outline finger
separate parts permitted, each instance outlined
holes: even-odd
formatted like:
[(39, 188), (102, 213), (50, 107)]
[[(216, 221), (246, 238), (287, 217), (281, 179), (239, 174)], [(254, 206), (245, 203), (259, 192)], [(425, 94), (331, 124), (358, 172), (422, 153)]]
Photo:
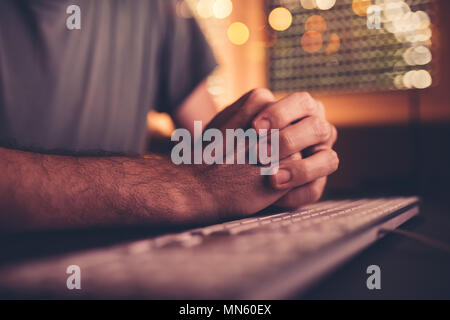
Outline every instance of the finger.
[[(267, 89), (260, 88), (258, 89), (254, 89), (243, 96), (233, 104), (221, 112), (207, 127), (207, 129), (216, 128), (226, 135), (227, 129), (244, 129), (248, 127), (251, 121), (259, 111), (266, 107), (270, 103), (274, 101), (275, 99), (271, 91)], [(229, 151), (227, 144), (223, 144), (223, 149), (222, 153), (228, 161), (236, 161), (238, 158), (247, 157), (246, 153), (248, 152), (249, 148), (248, 140), (245, 139), (245, 146), (239, 146), (235, 151), (236, 147)], [(253, 149), (256, 146), (252, 146)]]
[(309, 147), (323, 143), (329, 140), (332, 133), (331, 125), (327, 121), (320, 117), (316, 116), (311, 116), (300, 121), (281, 130), (279, 134), (279, 150), (280, 160), (292, 154), (303, 150)]
[(244, 102), (239, 106), (235, 107), (230, 110), (230, 115), (222, 127), (222, 130), (226, 129), (247, 128), (258, 113), (265, 108), (271, 103), (275, 102), (275, 98), (270, 90), (262, 88), (258, 88), (249, 92)]
[(286, 158), (286, 159), (291, 160), (301, 160), (303, 158), (301, 152), (296, 152), (298, 153), (295, 153)]
[(318, 201), (321, 197), (325, 188), (327, 177), (323, 177), (318, 179), (303, 186), (295, 188), (290, 191), (276, 202), (275, 201), (274, 205), (287, 209), (291, 209), (295, 208)]
[(306, 92), (299, 92), (288, 96), (270, 105), (259, 113), (253, 122), (253, 126), (256, 130), (263, 129), (282, 129), (292, 123), (308, 116), (317, 114), (320, 115), (323, 113), (323, 107)]
[(308, 148), (302, 151), (303, 156), (306, 157), (326, 149), (331, 149), (334, 145), (336, 143), (338, 134), (336, 129), (335, 126), (331, 125), (331, 137), (325, 142)]
[(338, 133), (337, 128), (333, 125), (331, 125), (332, 135), (331, 134), (330, 144), (329, 144), (332, 148), (336, 142), (338, 138)]
[[(268, 160), (267, 157), (271, 157), (272, 155), (271, 144), (270, 140), (272, 139), (267, 139), (267, 143), (262, 143), (265, 141), (260, 138), (259, 142), (255, 145), (252, 147), (255, 149), (251, 149), (257, 155), (257, 159), (259, 164), (266, 164)], [(285, 158), (283, 159), (288, 160), (301, 160), (303, 157), (302, 152), (297, 152), (292, 154)], [(259, 148), (266, 148), (266, 152), (261, 152)]]
[(322, 102), (317, 100), (316, 101), (318, 105), (317, 106), (318, 111), (317, 109), (317, 115), (322, 116), (320, 117), (326, 118), (326, 111), (324, 106)]
[(281, 190), (292, 188), (304, 185), (317, 179), (329, 175), (337, 170), (339, 164), (339, 160), (335, 151), (331, 150), (325, 150), (313, 155), (308, 158), (300, 160), (285, 160), (281, 161), (277, 174), (270, 176), (269, 181), (274, 189)]

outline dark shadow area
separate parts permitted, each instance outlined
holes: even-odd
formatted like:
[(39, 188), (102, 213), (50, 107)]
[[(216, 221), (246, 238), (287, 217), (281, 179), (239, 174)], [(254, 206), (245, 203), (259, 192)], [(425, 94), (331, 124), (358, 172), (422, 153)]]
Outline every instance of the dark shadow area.
[[(396, 235), (387, 235), (330, 275), (304, 295), (298, 298), (307, 299), (450, 299), (450, 255), (412, 240)], [(450, 244), (450, 206), (448, 201), (425, 202), (421, 206), (421, 215), (413, 219), (401, 227), (406, 230), (416, 232)], [(378, 265), (381, 270), (381, 290), (369, 290), (365, 284), (369, 275), (366, 271), (369, 265)]]
[(339, 138), (335, 148), (340, 157), (340, 169), (330, 177), (328, 185), (328, 196), (352, 196), (417, 195), (427, 198), (442, 198), (450, 195), (450, 165), (450, 123), (437, 123), (435, 124), (424, 124), (417, 128), (413, 128), (409, 126), (391, 126), (339, 128)]

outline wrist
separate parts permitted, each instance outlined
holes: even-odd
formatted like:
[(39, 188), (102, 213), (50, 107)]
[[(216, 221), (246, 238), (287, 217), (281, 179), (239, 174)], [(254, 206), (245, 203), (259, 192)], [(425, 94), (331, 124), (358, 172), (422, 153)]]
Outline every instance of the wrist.
[(193, 221), (209, 222), (216, 221), (220, 218), (220, 206), (218, 203), (218, 198), (215, 192), (216, 186), (214, 183), (213, 179), (205, 170), (203, 165), (183, 165), (178, 167), (182, 172), (181, 176), (184, 177), (186, 192), (185, 205), (185, 211), (179, 214), (189, 217)]
[(202, 170), (199, 170), (199, 166), (191, 165), (174, 165), (169, 159), (150, 157), (137, 164), (140, 169), (130, 168), (125, 170), (126, 183), (120, 183), (122, 196), (117, 197), (121, 199), (126, 198), (127, 211), (135, 212), (138, 219), (150, 224), (177, 225), (213, 221), (217, 219), (214, 199), (209, 191), (210, 185), (202, 177)]

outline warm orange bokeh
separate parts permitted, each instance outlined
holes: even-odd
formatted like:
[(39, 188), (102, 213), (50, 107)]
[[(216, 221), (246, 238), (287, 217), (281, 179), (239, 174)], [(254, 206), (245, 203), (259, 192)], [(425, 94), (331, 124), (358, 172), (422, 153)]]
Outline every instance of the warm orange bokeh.
[(341, 43), (340, 40), (339, 36), (335, 33), (334, 33), (330, 35), (330, 39), (327, 48), (326, 47), (325, 52), (328, 56), (329, 55), (336, 53), (340, 48)]
[(320, 33), (325, 33), (327, 29), (327, 24), (324, 18), (319, 15), (314, 15), (310, 17), (306, 20), (305, 27), (305, 31), (316, 31)]
[[(277, 33), (270, 29), (264, 0), (247, 0), (245, 1), (233, 1), (233, 12), (225, 19), (218, 19), (212, 18), (199, 20), (218, 59), (220, 67), (209, 82), (214, 90), (214, 97), (218, 106), (222, 108), (230, 104), (251, 88), (268, 86), (267, 63), (267, 49), (277, 41)], [(419, 92), (415, 91), (402, 91), (362, 93), (358, 92), (345, 93), (320, 94), (313, 92), (311, 93), (324, 102), (330, 122), (340, 126), (352, 126), (408, 123), (410, 115), (409, 110), (411, 96), (419, 95), (421, 103), (421, 119), (426, 122), (450, 120), (450, 108), (448, 104), (450, 94), (448, 88), (450, 84), (450, 60), (438, 57), (450, 57), (450, 49), (448, 41), (443, 41), (445, 33), (450, 30), (449, 19), (445, 19), (445, 12), (449, 12), (450, 6), (450, 1), (440, 1), (440, 26), (431, 25), (436, 54), (433, 58), (439, 65), (442, 71), (437, 79), (438, 85)], [(236, 46), (227, 39), (227, 28), (235, 21), (241, 21), (247, 25), (250, 31), (250, 38), (244, 45)], [(342, 50), (342, 34), (334, 36), (330, 34), (329, 41), (325, 36), (324, 53), (333, 54), (335, 49)], [(369, 4), (374, 2), (358, 0), (354, 2), (353, 7), (358, 12), (363, 13)], [(288, 92), (275, 92), (277, 99), (285, 96)], [(166, 126), (167, 117), (161, 119), (160, 123)]]
[(366, 16), (367, 14), (367, 10), (370, 5), (372, 5), (372, 1), (370, 0), (353, 0), (352, 6), (354, 13), (360, 16)]
[(304, 51), (309, 53), (313, 53), (319, 51), (322, 47), (323, 42), (321, 33), (320, 33), (316, 31), (308, 31), (302, 36), (301, 41), (301, 45)]

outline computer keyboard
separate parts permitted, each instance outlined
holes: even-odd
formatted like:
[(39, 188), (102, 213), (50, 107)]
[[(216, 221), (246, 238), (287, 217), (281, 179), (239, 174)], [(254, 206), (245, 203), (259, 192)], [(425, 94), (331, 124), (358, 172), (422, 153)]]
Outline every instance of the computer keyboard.
[[(396, 216), (417, 206), (418, 199), (414, 197), (326, 201), (306, 206), (297, 210), (273, 214), (266, 214), (138, 241), (106, 248), (92, 250), (24, 265), (14, 266), (0, 270), (0, 291), (17, 290), (48, 296), (71, 295), (66, 286), (66, 268), (70, 265), (77, 265), (82, 269), (83, 288), (78, 294), (87, 297), (204, 298), (256, 298), (277, 297), (275, 288), (270, 294), (267, 290), (275, 283), (280, 284), (290, 280), (282, 279), (285, 272), (286, 277), (294, 271), (305, 277), (311, 272), (325, 267), (334, 260), (331, 255), (340, 252), (339, 245), (353, 238), (351, 254), (355, 253), (380, 237), (372, 227), (388, 223)], [(365, 231), (371, 230), (373, 239), (369, 243), (355, 239)], [(395, 227), (410, 217), (394, 223)], [(319, 265), (318, 257), (326, 257)], [(279, 288), (280, 295), (285, 294), (284, 289)]]
[[(329, 241), (336, 237), (342, 236), (394, 211), (412, 202), (415, 198), (390, 199), (385, 199), (367, 200), (369, 199), (337, 201), (328, 201), (311, 205), (298, 210), (276, 214), (270, 214), (233, 221), (188, 231), (177, 234), (172, 234), (160, 237), (150, 241), (146, 240), (131, 245), (129, 249), (135, 251), (173, 247), (191, 247), (213, 240), (215, 236), (230, 237), (240, 235), (253, 235), (266, 238), (257, 241), (266, 243), (268, 238), (280, 232), (284, 238), (291, 234), (298, 235), (302, 231), (302, 239), (318, 237), (313, 242), (317, 245)], [(298, 249), (308, 250), (309, 248), (301, 244)]]

